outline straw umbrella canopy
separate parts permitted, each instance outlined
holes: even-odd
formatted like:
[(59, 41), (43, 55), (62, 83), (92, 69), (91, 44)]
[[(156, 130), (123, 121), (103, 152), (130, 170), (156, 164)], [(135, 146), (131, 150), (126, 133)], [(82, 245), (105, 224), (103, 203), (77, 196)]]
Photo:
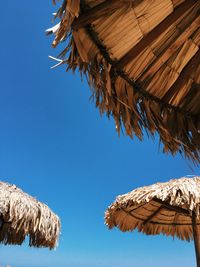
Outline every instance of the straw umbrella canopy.
[(105, 214), (105, 221), (107, 226), (111, 229), (114, 227), (118, 227), (122, 231), (132, 231), (135, 229), (148, 235), (154, 235), (163, 234), (169, 236), (177, 237), (180, 239), (189, 241), (194, 239), (197, 262), (197, 266), (200, 267), (200, 189), (200, 177), (189, 178), (185, 177), (182, 178), (163, 183), (158, 183), (148, 186), (138, 188), (126, 194), (118, 196), (116, 200), (107, 210)]
[(58, 57), (58, 65), (67, 64), (67, 70), (78, 70), (87, 76), (96, 104), (101, 113), (106, 112), (108, 116), (113, 116), (116, 124), (116, 128), (119, 133), (122, 126), (125, 128), (127, 134), (132, 137), (135, 135), (142, 140), (144, 131), (153, 136), (158, 133), (165, 153), (169, 152), (173, 154), (177, 152), (183, 153), (186, 157), (196, 162), (200, 160), (200, 104), (200, 18), (199, 14), (200, 6), (200, 0), (156, 0), (152, 1), (142, 0), (64, 0), (55, 17), (61, 21), (52, 28), (48, 29), (46, 33), (55, 33), (53, 48), (60, 43), (65, 43), (65, 47)]
[(48, 247), (51, 249), (57, 245), (57, 241), (60, 233), (60, 222), (58, 216), (51, 211), (46, 205), (38, 201), (34, 198), (25, 193), (14, 185), (8, 184), (9, 183), (0, 182), (0, 242), (4, 244), (8, 244), (21, 245), (27, 236), (29, 236), (29, 246), (42, 247)]

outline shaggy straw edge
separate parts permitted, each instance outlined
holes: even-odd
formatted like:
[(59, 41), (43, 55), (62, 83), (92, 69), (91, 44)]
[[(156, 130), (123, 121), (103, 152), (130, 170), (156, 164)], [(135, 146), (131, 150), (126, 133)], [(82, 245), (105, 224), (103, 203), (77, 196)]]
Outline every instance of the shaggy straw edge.
[(51, 249), (56, 248), (58, 239), (60, 232), (60, 222), (59, 217), (55, 214), (44, 204), (43, 204), (16, 187), (15, 185), (11, 185), (0, 181), (0, 212), (1, 216), (0, 221), (1, 222), (0, 229), (0, 242), (4, 244), (16, 244), (21, 245), (24, 241), (27, 235), (29, 238), (29, 246), (40, 247), (48, 247)]
[[(192, 216), (193, 213), (199, 219), (200, 211), (200, 177), (197, 176), (193, 178), (188, 178), (184, 177), (179, 179), (170, 180), (169, 182), (162, 183), (158, 183), (148, 186), (138, 188), (128, 193), (123, 195), (119, 195), (116, 199), (114, 203), (109, 206), (105, 213), (105, 223), (109, 229), (116, 227), (123, 231), (130, 231), (130, 227), (128, 224), (128, 216), (132, 215), (125, 210), (136, 210), (157, 199), (168, 204), (173, 207), (183, 208), (184, 213), (188, 212), (188, 216)], [(156, 235), (161, 233), (165, 235), (170, 235), (175, 236), (180, 239), (189, 241), (193, 239), (192, 224), (192, 220), (190, 220), (190, 224), (187, 225), (174, 223), (174, 225), (168, 224), (155, 225), (149, 219), (147, 225), (145, 225), (141, 218), (134, 218), (135, 221), (133, 225), (131, 225), (131, 232), (135, 229), (149, 235)], [(117, 214), (123, 210), (125, 213), (127, 212), (127, 218), (125, 215), (119, 218), (116, 224), (116, 217), (120, 216)], [(199, 220), (196, 224), (200, 224)], [(125, 225), (127, 220), (127, 226)], [(142, 212), (140, 210), (139, 214)]]
[[(160, 136), (160, 143), (164, 144), (163, 151), (166, 153), (170, 152), (173, 155), (178, 152), (182, 154), (182, 151), (187, 159), (191, 159), (195, 165), (200, 162), (200, 151), (199, 132), (196, 125), (199, 118), (187, 113), (183, 110), (162, 102), (154, 96), (150, 95), (120, 70), (115, 69), (115, 63), (110, 58), (105, 47), (99, 39), (97, 34), (91, 26), (84, 27), (88, 38), (96, 45), (96, 51), (91, 59), (83, 61), (84, 54), (80, 55), (80, 49), (77, 48), (78, 34), (72, 30), (73, 21), (79, 16), (80, 9), (84, 12), (86, 8), (83, 0), (80, 8), (80, 0), (73, 4), (71, 1), (65, 1), (65, 8), (62, 6), (63, 13), (60, 8), (56, 15), (61, 17), (61, 22), (59, 28), (54, 33), (56, 37), (53, 43), (54, 48), (61, 40), (68, 40), (68, 44), (59, 57), (64, 58), (66, 54), (69, 54), (68, 59), (64, 59), (57, 65), (68, 64), (67, 71), (70, 69), (74, 71), (78, 68), (81, 74), (85, 74), (93, 94), (93, 98), (96, 99), (96, 105), (100, 110), (101, 113), (106, 112), (108, 116), (112, 115), (115, 120), (117, 130), (119, 134), (123, 124), (127, 134), (132, 138), (134, 134), (141, 140), (143, 139), (143, 130), (145, 129), (148, 135), (153, 137), (157, 131)], [(116, 82), (123, 84), (124, 92), (124, 96), (117, 93)]]

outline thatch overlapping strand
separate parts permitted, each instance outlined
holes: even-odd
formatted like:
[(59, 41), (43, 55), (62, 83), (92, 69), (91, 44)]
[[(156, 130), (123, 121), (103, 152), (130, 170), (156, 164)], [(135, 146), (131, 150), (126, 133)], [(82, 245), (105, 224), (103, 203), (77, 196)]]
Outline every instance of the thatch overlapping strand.
[(58, 239), (60, 232), (60, 221), (57, 215), (52, 212), (46, 205), (38, 201), (34, 198), (25, 193), (14, 185), (11, 185), (7, 183), (0, 182), (0, 242), (4, 244), (14, 244), (21, 245), (27, 236), (29, 236), (29, 245), (37, 247), (49, 247), (50, 249), (54, 248), (57, 244)]
[(193, 239), (192, 217), (194, 214), (196, 221), (196, 225), (200, 225), (200, 177), (189, 178), (183, 177), (183, 178), (174, 180), (164, 183), (157, 183), (153, 185), (139, 188), (128, 193), (117, 197), (115, 202), (108, 208), (105, 214), (105, 221), (107, 226), (111, 229), (114, 227), (118, 227), (122, 231), (132, 231), (136, 229), (148, 235), (155, 235), (160, 234), (176, 236), (180, 239), (189, 241)]
[(77, 68), (81, 73), (86, 75), (98, 108), (101, 113), (106, 112), (108, 116), (112, 115), (115, 119), (117, 131), (120, 132), (121, 127), (124, 126), (127, 134), (131, 137), (136, 136), (142, 140), (144, 130), (152, 137), (158, 132), (165, 153), (170, 152), (174, 154), (178, 152), (182, 153), (188, 158), (196, 162), (200, 161), (200, 61), (200, 18), (199, 14), (200, 4), (199, 0), (157, 0), (152, 1), (138, 0), (65, 0), (55, 16), (61, 20), (58, 24), (46, 32), (56, 34), (53, 43), (54, 48), (61, 42), (67, 42), (66, 48), (60, 53), (58, 65), (67, 64), (67, 70), (75, 71)]

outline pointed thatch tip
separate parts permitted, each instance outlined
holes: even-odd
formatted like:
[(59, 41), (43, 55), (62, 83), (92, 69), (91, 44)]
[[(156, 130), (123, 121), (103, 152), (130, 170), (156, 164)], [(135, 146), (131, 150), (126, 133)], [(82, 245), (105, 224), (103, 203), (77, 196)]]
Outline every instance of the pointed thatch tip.
[(135, 229), (149, 235), (156, 235), (162, 233), (162, 234), (175, 236), (180, 239), (189, 241), (193, 239), (192, 222), (192, 215), (195, 215), (198, 226), (200, 223), (200, 176), (188, 177), (187, 176), (179, 179), (175, 179), (162, 183), (158, 183), (148, 186), (138, 188), (126, 194), (118, 196), (113, 204), (109, 206), (105, 213), (105, 223), (108, 227), (110, 229), (117, 227), (122, 231), (132, 231)]
[(51, 249), (56, 248), (60, 232), (60, 222), (59, 217), (50, 210), (48, 206), (38, 201), (34, 198), (25, 193), (14, 185), (8, 184), (9, 183), (0, 182), (0, 242), (6, 245), (7, 244), (21, 245), (27, 236), (29, 239), (29, 246), (40, 247), (47, 247)]

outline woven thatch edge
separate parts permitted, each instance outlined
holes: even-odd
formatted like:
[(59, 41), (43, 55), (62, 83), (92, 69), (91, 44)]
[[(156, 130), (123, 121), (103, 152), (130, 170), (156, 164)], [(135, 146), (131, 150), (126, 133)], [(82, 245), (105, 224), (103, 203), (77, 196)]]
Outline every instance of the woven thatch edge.
[[(200, 212), (200, 176), (195, 177), (191, 178), (184, 177), (177, 179), (170, 180), (169, 182), (158, 183), (148, 186), (137, 188), (132, 191), (122, 195), (117, 196), (115, 201), (108, 207), (105, 213), (105, 223), (109, 229), (116, 227), (120, 228), (122, 226), (116, 224), (115, 218), (115, 214), (120, 210), (124, 210), (128, 207), (138, 207), (143, 206), (148, 203), (157, 199), (167, 203), (173, 207), (178, 207), (183, 208), (191, 214), (195, 214), (197, 218), (199, 218)], [(140, 224), (138, 223), (133, 230), (138, 228), (138, 230), (147, 234), (149, 230)], [(192, 234), (190, 236), (185, 237), (185, 240), (189, 241), (193, 239)], [(178, 238), (183, 239), (183, 238), (174, 233)], [(165, 231), (161, 230), (163, 234), (166, 234)], [(155, 230), (155, 233), (148, 233), (151, 234), (157, 234)], [(192, 221), (191, 223), (191, 228), (192, 226)], [(192, 227), (191, 229), (191, 234), (192, 232)]]
[(29, 246), (40, 247), (48, 247), (51, 249), (57, 246), (58, 239), (60, 234), (60, 221), (58, 216), (50, 210), (48, 206), (40, 202), (34, 198), (25, 193), (14, 185), (11, 185), (7, 183), (0, 182), (0, 243), (6, 244), (15, 244), (20, 245), (24, 242), (26, 237), (29, 237)]
[[(90, 24), (83, 29), (96, 46), (96, 52), (92, 59), (87, 60), (77, 47), (76, 40), (73, 38), (75, 33), (72, 29), (73, 22), (79, 15), (80, 10), (85, 10), (84, 1), (77, 0), (76, 4), (69, 0), (63, 2), (62, 8), (58, 10), (57, 15), (62, 19), (58, 26), (48, 30), (49, 33), (54, 33), (56, 37), (53, 42), (53, 47), (56, 47), (58, 43), (64, 40), (68, 43), (66, 47), (59, 56), (60, 62), (56, 65), (67, 64), (67, 71), (72, 69), (73, 73), (77, 69), (86, 76), (96, 102), (96, 107), (98, 107), (101, 113), (106, 112), (109, 118), (112, 115), (115, 121), (118, 134), (124, 125), (126, 132), (132, 139), (135, 134), (141, 141), (143, 138), (143, 130), (145, 130), (149, 136), (154, 137), (157, 131), (160, 137), (160, 143), (164, 144), (163, 151), (166, 153), (170, 152), (173, 155), (179, 152), (195, 163), (200, 163), (200, 151), (199, 118), (195, 117), (176, 107), (160, 101), (155, 97), (147, 93), (124, 73), (121, 70), (115, 69), (115, 62), (112, 61), (107, 52), (105, 47)], [(123, 95), (116, 94), (115, 85), (115, 77), (118, 77), (124, 88), (127, 88)]]

